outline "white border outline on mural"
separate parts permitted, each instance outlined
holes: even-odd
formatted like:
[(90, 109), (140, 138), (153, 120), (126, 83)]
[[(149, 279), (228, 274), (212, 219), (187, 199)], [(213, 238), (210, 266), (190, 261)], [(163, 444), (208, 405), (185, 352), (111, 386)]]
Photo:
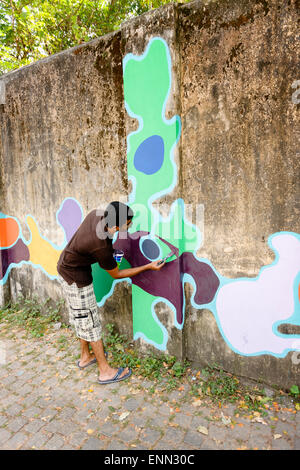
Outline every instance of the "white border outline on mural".
[[(295, 349), (287, 348), (281, 353), (275, 353), (271, 351), (264, 350), (246, 354), (246, 353), (240, 351), (232, 345), (225, 335), (221, 325), (217, 311), (216, 303), (219, 292), (224, 285), (242, 281), (253, 282), (257, 282), (264, 270), (269, 269), (277, 265), (279, 261), (279, 254), (275, 247), (272, 244), (272, 239), (278, 235), (287, 234), (294, 236), (300, 240), (300, 235), (294, 232), (284, 231), (280, 232), (276, 232), (268, 237), (268, 245), (275, 254), (275, 258), (272, 263), (261, 267), (258, 274), (255, 278), (242, 277), (233, 279), (218, 276), (223, 281), (220, 285), (218, 290), (215, 295), (214, 299), (209, 307), (214, 315), (220, 332), (227, 345), (237, 354), (247, 357), (265, 355), (271, 355), (278, 358), (283, 358), (291, 351), (295, 351)], [(300, 305), (298, 301), (298, 309), (299, 313), (297, 313), (297, 303), (295, 302), (296, 294), (295, 290), (296, 288), (296, 281), (299, 275), (298, 273), (294, 281), (293, 293), (294, 299), (294, 306), (295, 310), (292, 316), (282, 321), (273, 322), (272, 329), (273, 333), (277, 336), (285, 338), (287, 337), (296, 339), (300, 339), (300, 335), (286, 335), (279, 332), (274, 329), (280, 324), (290, 323), (289, 319), (295, 317), (300, 314)], [(297, 322), (292, 324), (298, 324)]]

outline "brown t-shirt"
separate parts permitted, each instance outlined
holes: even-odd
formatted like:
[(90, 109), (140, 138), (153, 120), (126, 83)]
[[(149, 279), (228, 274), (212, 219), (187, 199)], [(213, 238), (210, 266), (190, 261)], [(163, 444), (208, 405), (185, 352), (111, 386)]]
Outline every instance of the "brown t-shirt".
[(57, 266), (57, 271), (65, 280), (69, 285), (76, 281), (77, 287), (84, 287), (92, 283), (92, 272), (91, 265), (98, 262), (101, 268), (107, 270), (111, 270), (117, 267), (117, 263), (113, 257), (112, 239), (108, 237), (108, 233), (105, 228), (103, 215), (96, 215), (97, 210), (93, 210), (87, 215), (61, 254)]

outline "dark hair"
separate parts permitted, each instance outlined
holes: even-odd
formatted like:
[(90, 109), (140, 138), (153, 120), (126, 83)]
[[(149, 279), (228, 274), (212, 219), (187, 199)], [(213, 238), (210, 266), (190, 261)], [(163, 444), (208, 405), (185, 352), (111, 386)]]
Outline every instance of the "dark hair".
[(104, 213), (105, 220), (106, 224), (109, 228), (116, 226), (121, 227), (128, 222), (127, 221), (132, 219), (134, 215), (133, 211), (126, 205), (122, 203), (117, 201), (112, 201), (107, 207)]

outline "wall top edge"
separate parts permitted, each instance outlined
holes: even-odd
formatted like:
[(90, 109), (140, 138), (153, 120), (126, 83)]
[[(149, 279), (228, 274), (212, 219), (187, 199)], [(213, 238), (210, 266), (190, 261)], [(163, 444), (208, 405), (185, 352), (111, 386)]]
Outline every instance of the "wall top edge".
[[(176, 4), (174, 3), (170, 3), (164, 6), (146, 12), (141, 15), (134, 17), (122, 22), (118, 30), (105, 34), (105, 35), (96, 37), (89, 41), (79, 45), (77, 45), (38, 60), (32, 63), (6, 73), (0, 76), (0, 81), (9, 81), (17, 77), (17, 75), (24, 72), (24, 70), (44, 64), (55, 60), (63, 55), (69, 55), (74, 53), (74, 52), (89, 46), (99, 43), (99, 41), (108, 39), (117, 34), (121, 32), (121, 30), (129, 27), (134, 24), (142, 22), (154, 16), (159, 16), (163, 10), (179, 8), (184, 5), (187, 6), (187, 4), (180, 3)], [(193, 4), (201, 4), (203, 0), (196, 0), (190, 3)]]
[(168, 4), (161, 6), (161, 7), (150, 10), (138, 16), (129, 19), (122, 22), (120, 26), (120, 30), (124, 29), (136, 24), (136, 23), (140, 23), (144, 20), (145, 22), (149, 19), (156, 16), (160, 16), (162, 12), (162, 11), (171, 9), (173, 10), (179, 7), (184, 5), (185, 4), (177, 3), (168, 3)]
[(31, 69), (38, 66), (49, 63), (56, 60), (62, 56), (68, 56), (72, 55), (78, 51), (86, 48), (89, 46), (96, 46), (99, 42), (104, 40), (108, 40), (112, 37), (120, 33), (120, 30), (117, 30), (95, 38), (87, 42), (72, 47), (43, 58), (36, 61), (32, 63), (6, 73), (0, 76), (0, 82), (7, 82), (12, 80), (16, 78), (26, 70)]
[[(195, 0), (188, 3), (169, 3), (158, 8), (146, 12), (141, 15), (133, 17), (121, 23), (120, 27), (116, 30), (101, 36), (96, 37), (89, 41), (46, 57), (38, 60), (32, 63), (6, 73), (0, 76), (0, 82), (7, 82), (18, 77), (19, 74), (30, 68), (38, 66), (42, 64), (49, 63), (56, 60), (62, 56), (66, 57), (73, 54), (82, 49), (96, 45), (101, 41), (109, 40), (112, 37), (121, 33), (125, 30), (140, 24), (146, 23), (156, 17), (160, 16), (164, 13), (162, 12), (173, 11), (176, 18), (176, 12), (184, 11), (193, 14), (198, 9), (208, 8), (218, 3), (220, 0)], [(242, 5), (253, 2), (253, 0), (241, 0)], [(225, 3), (236, 5), (235, 0), (228, 0)], [(258, 3), (261, 2), (268, 0), (257, 0)]]

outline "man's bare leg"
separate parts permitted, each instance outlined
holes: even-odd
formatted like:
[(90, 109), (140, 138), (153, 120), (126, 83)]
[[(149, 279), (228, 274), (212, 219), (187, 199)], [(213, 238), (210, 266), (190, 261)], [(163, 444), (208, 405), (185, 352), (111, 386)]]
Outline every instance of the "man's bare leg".
[[(94, 353), (97, 360), (99, 371), (99, 379), (102, 380), (108, 380), (113, 378), (116, 374), (118, 370), (118, 369), (111, 368), (107, 362), (104, 352), (103, 344), (102, 340), (97, 340), (99, 341), (92, 342), (90, 343)], [(126, 367), (123, 372), (122, 371), (121, 377), (128, 373), (129, 369)]]
[(86, 341), (80, 338), (81, 355), (79, 363), (80, 366), (83, 367), (89, 363), (95, 358), (94, 354), (91, 354), (90, 350), (89, 349), (89, 342)]

